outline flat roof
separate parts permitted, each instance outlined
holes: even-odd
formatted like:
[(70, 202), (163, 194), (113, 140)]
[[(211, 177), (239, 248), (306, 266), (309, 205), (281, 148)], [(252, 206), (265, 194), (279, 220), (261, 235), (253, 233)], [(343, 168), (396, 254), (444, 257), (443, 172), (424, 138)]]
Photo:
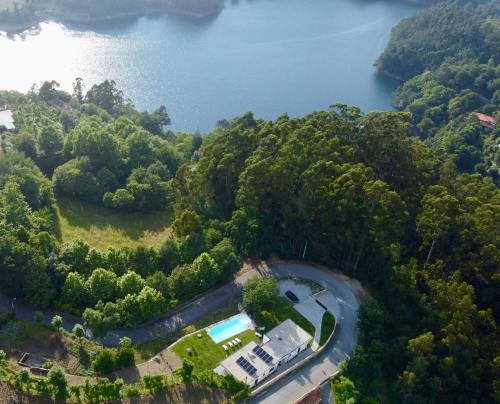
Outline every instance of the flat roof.
[(7, 129), (12, 130), (10, 129), (15, 129), (13, 116), (11, 111), (9, 110), (0, 110), (0, 126), (5, 126)]
[(267, 364), (251, 350), (258, 344), (254, 340), (232, 354), (220, 363), (227, 370), (236, 378), (245, 382), (256, 380), (240, 366), (236, 363), (237, 359), (241, 356), (246, 359), (249, 363), (257, 369), (255, 376), (259, 376), (274, 365), (273, 363)]
[[(265, 334), (269, 339), (268, 341), (259, 345), (266, 352), (273, 358), (268, 364), (252, 350), (259, 344), (254, 341), (252, 341), (240, 349), (229, 356), (219, 364), (236, 378), (250, 384), (254, 380), (276, 364), (280, 360), (304, 344), (312, 340), (313, 337), (292, 321), (292, 320), (288, 319)], [(247, 360), (257, 371), (253, 377), (240, 366), (237, 361), (240, 356)], [(215, 370), (218, 374), (219, 367)]]
[(270, 340), (262, 346), (272, 357), (280, 359), (287, 355), (305, 343), (311, 341), (313, 337), (290, 319), (288, 319), (265, 334)]

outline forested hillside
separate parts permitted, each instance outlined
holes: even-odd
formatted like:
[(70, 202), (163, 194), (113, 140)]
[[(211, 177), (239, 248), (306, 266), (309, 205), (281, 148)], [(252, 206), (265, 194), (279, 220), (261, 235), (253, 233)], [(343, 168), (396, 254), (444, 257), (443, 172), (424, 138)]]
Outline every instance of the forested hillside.
[[(202, 147), (194, 153), (181, 138), (174, 136), (169, 146), (184, 151), (185, 159), (172, 181), (176, 199), (175, 238), (168, 240), (160, 250), (144, 248), (98, 252), (81, 242), (62, 244), (58, 241), (54, 216), (52, 186), (33, 161), (12, 150), (2, 162), (0, 277), (2, 290), (40, 307), (54, 305), (71, 312), (80, 313), (96, 335), (104, 335), (111, 327), (133, 325), (155, 317), (168, 308), (230, 278), (240, 267), (241, 257), (268, 257), (273, 251), (287, 258), (303, 258), (329, 265), (362, 280), (372, 292), (360, 312), (360, 344), (347, 366), (342, 386), (355, 396), (394, 402), (491, 402), (498, 393), (498, 342), (496, 324), (499, 308), (500, 192), (491, 178), (476, 174), (458, 174), (452, 156), (441, 160), (423, 141), (411, 136), (412, 126), (409, 112), (362, 113), (356, 108), (338, 104), (324, 111), (293, 119), (285, 115), (273, 122), (255, 119), (251, 113), (224, 123), (204, 138)], [(28, 101), (20, 96), (26, 107), (52, 109), (52, 101)], [(43, 129), (33, 128), (35, 152), (40, 146), (36, 140)], [(65, 112), (58, 112), (51, 123), (65, 121)], [(71, 124), (62, 137), (72, 143)], [(127, 120), (126, 116), (114, 117), (101, 111), (106, 119)], [(57, 192), (58, 173), (56, 169), (52, 178)], [(162, 129), (160, 138), (173, 136)], [(14, 149), (29, 144), (14, 142)], [(159, 136), (146, 131), (149, 140)], [(78, 110), (88, 109), (83, 103)]]
[(324, 263), (362, 280), (371, 288), (373, 297), (366, 302), (360, 313), (361, 344), (348, 364), (345, 375), (354, 382), (355, 395), (376, 400), (417, 403), (428, 402), (453, 403), (473, 398), (486, 404), (499, 394), (496, 379), (498, 352), (496, 322), (499, 312), (500, 192), (490, 177), (457, 173), (452, 157), (442, 161), (421, 141), (411, 136), (411, 121), (408, 113), (372, 113), (364, 116), (355, 108), (338, 105), (325, 112), (317, 112), (299, 120), (283, 116), (273, 122), (257, 120), (250, 114), (232, 121), (228, 128), (217, 130), (205, 139), (198, 163), (190, 170), (180, 170), (175, 178), (181, 193), (177, 209), (184, 209), (177, 219), (189, 222), (196, 218), (209, 226), (216, 226), (229, 236), (245, 256), (268, 256), (272, 251), (288, 258), (303, 258)]
[(379, 69), (389, 74), (403, 77), (406, 81), (396, 92), (396, 106), (401, 109), (410, 112), (413, 126), (412, 134), (420, 137), (442, 157), (450, 155), (454, 156), (457, 169), (461, 172), (476, 172), (499, 179), (500, 154), (498, 149), (499, 129), (486, 130), (472, 113), (477, 112), (495, 116), (500, 108), (500, 8), (495, 2), (482, 5), (452, 1), (429, 8), (402, 22), (394, 29), (390, 42), (379, 61)]
[(500, 37), (498, 19), (499, 5), (494, 3), (480, 6), (472, 2), (457, 0), (444, 2), (421, 11), (414, 16), (401, 21), (393, 30), (389, 43), (379, 59), (379, 68), (393, 75), (406, 79), (410, 78), (426, 70), (438, 68), (444, 61), (452, 61), (459, 62), (467, 60), (472, 60), (482, 63), (487, 63), (490, 59), (495, 63), (499, 63), (500, 51), (498, 44)]
[[(498, 7), (494, 4), (479, 6), (449, 2), (419, 13), (396, 28), (379, 67), (407, 79), (396, 94), (401, 111), (362, 113), (357, 107), (338, 104), (296, 119), (285, 114), (272, 121), (258, 119), (251, 113), (220, 123), (204, 137), (168, 131), (169, 117), (164, 106), (151, 113), (137, 111), (111, 81), (94, 86), (85, 95), (77, 79), (72, 95), (59, 91), (56, 82), (48, 82), (26, 94), (0, 92), (0, 104), (8, 104), (15, 116), (18, 132), (3, 132), (0, 167), (0, 290), (39, 307), (55, 306), (83, 317), (95, 335), (102, 335), (112, 328), (139, 324), (200, 293), (232, 279), (241, 266), (242, 258), (267, 258), (274, 253), (288, 259), (303, 259), (327, 265), (362, 281), (370, 293), (359, 311), (359, 345), (334, 384), (335, 397), (362, 403), (495, 403), (500, 396), (500, 341), (497, 326), (500, 313), (500, 256), (499, 125), (482, 126), (475, 111), (498, 117), (500, 84), (498, 50)], [(113, 249), (100, 253), (81, 241), (66, 243), (60, 238), (55, 207), (56, 195), (85, 200), (123, 212), (174, 210), (173, 236), (159, 248)]]
[[(4, 132), (2, 136), (2, 148), (5, 152), (0, 161), (0, 286), (2, 291), (25, 300), (36, 307), (56, 306), (67, 312), (81, 314), (96, 336), (103, 335), (110, 329), (120, 326), (132, 326), (157, 317), (166, 310), (221, 282), (228, 281), (241, 266), (240, 259), (230, 240), (217, 231), (168, 239), (160, 249), (146, 247), (115, 249), (99, 252), (80, 240), (68, 243), (61, 240), (54, 193), (107, 206), (122, 212), (170, 210), (176, 196), (174, 177), (179, 166), (189, 161), (201, 143), (200, 136), (177, 134), (164, 130), (170, 119), (163, 106), (151, 114), (137, 112), (111, 81), (91, 87), (86, 94), (82, 94), (81, 83), (77, 79), (73, 96), (58, 90), (56, 82), (48, 82), (26, 94), (0, 92), (0, 104), (8, 103), (13, 110), (18, 128), (15, 133)], [(179, 233), (174, 222), (174, 230)]]

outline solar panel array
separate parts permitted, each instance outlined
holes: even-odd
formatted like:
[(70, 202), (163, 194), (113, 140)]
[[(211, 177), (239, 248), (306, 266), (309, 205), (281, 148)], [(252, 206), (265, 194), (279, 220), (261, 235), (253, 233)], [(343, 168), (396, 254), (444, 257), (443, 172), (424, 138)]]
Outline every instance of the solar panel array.
[(267, 364), (271, 363), (273, 361), (273, 357), (270, 355), (263, 349), (259, 346), (258, 345), (253, 348), (253, 352), (258, 356)]
[(244, 358), (241, 356), (237, 359), (236, 363), (246, 371), (249, 375), (253, 376), (257, 371), (257, 369)]

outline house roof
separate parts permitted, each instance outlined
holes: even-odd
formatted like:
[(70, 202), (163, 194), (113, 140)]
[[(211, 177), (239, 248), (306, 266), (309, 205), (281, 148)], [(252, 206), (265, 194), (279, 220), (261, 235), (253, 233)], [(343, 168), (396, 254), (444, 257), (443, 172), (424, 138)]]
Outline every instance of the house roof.
[(13, 116), (11, 111), (7, 109), (8, 110), (0, 110), (0, 126), (4, 126), (9, 130), (15, 129)]
[(313, 337), (290, 319), (285, 320), (285, 321), (269, 331), (266, 335), (270, 340), (262, 346), (272, 357), (280, 359), (287, 355), (305, 343), (311, 341)]
[[(255, 378), (260, 376), (267, 370), (276, 365), (276, 363), (287, 355), (312, 339), (312, 336), (305, 331), (291, 320), (287, 319), (282, 323), (271, 330), (266, 335), (268, 341), (259, 345), (252, 341), (225, 359), (215, 371), (220, 374), (219, 368), (223, 368), (230, 372), (234, 377), (244, 382), (251, 383)], [(241, 366), (237, 362), (241, 356), (256, 369), (255, 375), (251, 375)], [(267, 362), (253, 350), (259, 346), (268, 354), (273, 358)]]
[(221, 362), (221, 365), (236, 378), (243, 381), (248, 382), (255, 379), (237, 363), (238, 358), (241, 356), (249, 362), (257, 371), (255, 375), (257, 377), (273, 366), (275, 363), (267, 364), (252, 351), (257, 345), (256, 341), (252, 341), (231, 355)]
[(478, 113), (477, 112), (473, 114), (481, 121), (486, 122), (493, 124), (494, 124), (498, 123), (498, 119), (497, 119), (494, 117), (487, 115), (488, 114)]

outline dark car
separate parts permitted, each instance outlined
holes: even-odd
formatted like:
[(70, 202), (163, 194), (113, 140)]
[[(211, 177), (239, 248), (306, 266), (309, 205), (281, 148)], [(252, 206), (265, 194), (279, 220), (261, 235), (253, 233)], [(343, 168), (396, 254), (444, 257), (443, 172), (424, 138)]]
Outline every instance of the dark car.
[(298, 297), (292, 292), (290, 291), (286, 291), (285, 294), (294, 304), (298, 303), (299, 301)]

